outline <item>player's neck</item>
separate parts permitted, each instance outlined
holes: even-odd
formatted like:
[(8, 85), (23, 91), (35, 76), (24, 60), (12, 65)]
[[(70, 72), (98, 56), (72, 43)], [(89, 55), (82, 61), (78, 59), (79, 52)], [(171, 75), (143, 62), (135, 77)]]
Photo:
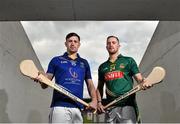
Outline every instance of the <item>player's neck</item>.
[(74, 60), (77, 58), (77, 53), (72, 53), (68, 52), (68, 57)]
[(109, 54), (109, 59), (111, 62), (115, 62), (118, 57), (119, 53), (118, 52), (114, 54)]

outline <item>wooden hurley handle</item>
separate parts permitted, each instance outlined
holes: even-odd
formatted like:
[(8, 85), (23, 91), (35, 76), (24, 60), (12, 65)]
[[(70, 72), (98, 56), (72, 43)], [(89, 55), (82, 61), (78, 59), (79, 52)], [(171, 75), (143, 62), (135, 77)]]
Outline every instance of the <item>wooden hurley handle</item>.
[(39, 77), (42, 81), (41, 82), (47, 85), (61, 93), (66, 96), (72, 99), (73, 100), (78, 102), (84, 105), (85, 106), (89, 107), (89, 104), (84, 101), (71, 93), (66, 90), (63, 86), (59, 85), (58, 85), (55, 83), (54, 83), (46, 77), (43, 75), (42, 74), (38, 75), (38, 71), (39, 72), (37, 68), (32, 60), (23, 60), (20, 64), (20, 70), (22, 74), (28, 77), (33, 78)]
[(40, 74), (38, 77), (43, 81), (41, 82), (53, 88), (61, 93), (66, 96), (67, 96), (73, 100), (78, 102), (88, 107), (89, 107), (89, 104), (77, 97), (71, 93), (64, 89), (66, 88), (62, 87), (64, 86), (58, 85), (55, 83), (54, 83), (44, 76), (45, 75)]
[(128, 92), (123, 95), (120, 96), (105, 106), (104, 109), (106, 109), (118, 102), (127, 97), (141, 90), (141, 85), (140, 84), (138, 85)]
[[(146, 79), (146, 83), (149, 84), (154, 85), (160, 83), (164, 78), (166, 73), (164, 68), (160, 67), (154, 67), (153, 69)], [(123, 99), (141, 90), (142, 90), (142, 83), (139, 84), (131, 90), (123, 95), (120, 96), (105, 106), (104, 109), (106, 109), (111, 106)]]

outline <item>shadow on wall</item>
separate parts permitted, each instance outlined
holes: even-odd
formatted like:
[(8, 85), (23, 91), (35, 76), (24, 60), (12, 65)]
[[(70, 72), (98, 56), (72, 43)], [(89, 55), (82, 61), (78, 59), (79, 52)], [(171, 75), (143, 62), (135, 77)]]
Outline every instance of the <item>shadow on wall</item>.
[(27, 122), (30, 123), (42, 123), (42, 119), (41, 114), (39, 111), (35, 110), (31, 110), (29, 113)]
[(8, 96), (5, 90), (4, 89), (0, 89), (0, 123), (11, 123), (10, 119), (9, 121), (8, 113), (6, 112), (8, 100)]
[(180, 122), (180, 117), (179, 119), (180, 113), (180, 108), (175, 108), (177, 107), (174, 95), (171, 93), (167, 92), (163, 92), (161, 98), (160, 102), (161, 100), (162, 104), (161, 102), (162, 109), (161, 107), (162, 112), (160, 117), (160, 121), (164, 123), (176, 123)]

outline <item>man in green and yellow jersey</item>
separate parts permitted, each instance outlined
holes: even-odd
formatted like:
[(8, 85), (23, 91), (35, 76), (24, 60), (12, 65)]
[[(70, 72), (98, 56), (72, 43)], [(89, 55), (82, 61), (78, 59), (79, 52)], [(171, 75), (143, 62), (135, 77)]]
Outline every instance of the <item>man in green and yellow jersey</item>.
[[(100, 65), (98, 71), (98, 85), (97, 90), (98, 108), (99, 112), (105, 112), (104, 107), (101, 102), (102, 100), (104, 83), (106, 86), (106, 93), (107, 101), (110, 101), (109, 102), (129, 91), (133, 88), (133, 77), (138, 83), (143, 82), (143, 88), (146, 89), (150, 87), (152, 87), (145, 83), (144, 79), (139, 71), (139, 69), (135, 61), (132, 57), (123, 56), (123, 55), (119, 53), (120, 45), (118, 37), (114, 36), (108, 36), (107, 39), (106, 44), (106, 48), (109, 54), (109, 59)], [(138, 109), (136, 103), (135, 94), (124, 99), (113, 106), (107, 114), (106, 118), (106, 122), (113, 123), (134, 123), (139, 122)]]

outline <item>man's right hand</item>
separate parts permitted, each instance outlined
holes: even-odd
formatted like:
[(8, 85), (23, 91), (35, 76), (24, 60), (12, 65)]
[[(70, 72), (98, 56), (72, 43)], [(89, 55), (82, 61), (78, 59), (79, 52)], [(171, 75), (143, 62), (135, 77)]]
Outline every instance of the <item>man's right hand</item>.
[(38, 76), (41, 74), (45, 76), (46, 77), (47, 77), (46, 73), (42, 71), (39, 71), (38, 74), (39, 75), (35, 78), (33, 78), (34, 81), (42, 85), (40, 86), (44, 89), (48, 87), (46, 84), (42, 83), (42, 79)]

